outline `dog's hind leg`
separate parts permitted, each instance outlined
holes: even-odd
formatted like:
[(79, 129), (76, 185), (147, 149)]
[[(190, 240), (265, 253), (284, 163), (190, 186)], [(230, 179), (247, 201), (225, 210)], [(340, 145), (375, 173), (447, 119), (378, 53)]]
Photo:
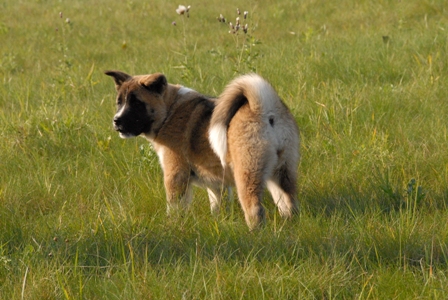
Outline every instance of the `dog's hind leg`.
[(267, 182), (267, 187), (271, 194), (274, 202), (277, 206), (281, 215), (284, 217), (290, 217), (294, 214), (298, 213), (298, 202), (296, 197), (297, 193), (297, 172), (293, 168), (286, 164), (280, 167)]
[(264, 188), (264, 181), (260, 173), (256, 171), (254, 173), (244, 165), (235, 165), (234, 170), (235, 182), (239, 201), (244, 212), (246, 222), (251, 230), (256, 228), (264, 222), (264, 210), (261, 201)]
[[(264, 222), (264, 210), (261, 201), (265, 185), (266, 163), (268, 162), (264, 158), (265, 154), (258, 147), (255, 143), (249, 142), (244, 145), (231, 145), (230, 147), (235, 155), (232, 156), (234, 177), (239, 201), (244, 212), (246, 222), (251, 230), (256, 228)], [(260, 144), (260, 148), (264, 149)]]

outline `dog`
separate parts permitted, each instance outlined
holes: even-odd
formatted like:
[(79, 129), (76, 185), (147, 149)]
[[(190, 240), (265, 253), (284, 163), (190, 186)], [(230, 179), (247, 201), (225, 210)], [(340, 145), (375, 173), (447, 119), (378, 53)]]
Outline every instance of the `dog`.
[(180, 85), (169, 84), (165, 76), (160, 73), (132, 76), (120, 71), (112, 70), (104, 73), (114, 79), (117, 95), (116, 99), (117, 111), (113, 119), (113, 126), (122, 138), (142, 136), (151, 142), (158, 156), (163, 172), (167, 201), (168, 212), (181, 208), (186, 208), (191, 201), (193, 184), (207, 188), (212, 214), (219, 211), (223, 188), (234, 185), (248, 226), (251, 230), (260, 226), (264, 221), (264, 210), (261, 202), (265, 186), (269, 190), (275, 203), (283, 217), (290, 217), (298, 212), (297, 189), (297, 173), (299, 158), (299, 130), (293, 116), (271, 85), (259, 75), (253, 74), (242, 75), (230, 82), (219, 97), (212, 98)]

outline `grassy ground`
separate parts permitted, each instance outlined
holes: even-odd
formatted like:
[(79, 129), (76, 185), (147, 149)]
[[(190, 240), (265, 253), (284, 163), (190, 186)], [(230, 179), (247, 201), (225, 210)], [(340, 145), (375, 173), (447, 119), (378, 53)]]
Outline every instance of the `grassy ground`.
[[(448, 105), (448, 12), (443, 0), (413, 1), (250, 1), (244, 6), (237, 1), (191, 1), (190, 18), (175, 13), (178, 4), (165, 1), (5, 1), (0, 4), (0, 259), (0, 299), (308, 299), (448, 299), (448, 141), (447, 127)], [(292, 110), (301, 129), (300, 217), (288, 223), (281, 219), (266, 194), (267, 225), (259, 231), (249, 234), (237, 202), (228, 204), (227, 212), (215, 219), (209, 215), (206, 193), (196, 189), (194, 206), (184, 217), (166, 218), (163, 184), (157, 158), (144, 139), (122, 140), (111, 130), (115, 93), (112, 80), (101, 73), (107, 69), (118, 69), (134, 74), (164, 72), (170, 80), (216, 96), (236, 74), (255, 71), (267, 78)], [(236, 8), (249, 11), (249, 35), (229, 35), (229, 27), (216, 20), (220, 13), (235, 24)]]

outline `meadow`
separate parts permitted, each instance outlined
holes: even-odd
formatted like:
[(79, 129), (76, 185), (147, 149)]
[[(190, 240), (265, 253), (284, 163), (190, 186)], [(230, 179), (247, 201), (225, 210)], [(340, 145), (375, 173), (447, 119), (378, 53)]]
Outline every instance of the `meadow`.
[[(162, 0), (92, 1), (3, 0), (0, 9), (0, 299), (447, 299), (448, 295), (448, 15), (445, 0), (374, 1), (273, 0), (259, 1), (191, 1), (187, 4)], [(192, 208), (182, 216), (167, 217), (162, 175), (155, 153), (144, 138), (121, 140), (112, 128), (116, 97), (113, 81), (102, 73), (111, 68), (134, 74), (163, 72), (171, 83), (178, 83), (210, 95), (218, 95), (225, 85), (237, 75), (255, 71), (270, 81), (293, 113), (301, 131), (301, 155), (299, 187), (300, 215), (292, 220), (282, 220), (266, 192), (264, 203), (267, 213), (266, 226), (250, 233), (237, 201), (223, 203), (223, 212), (217, 217), (211, 217), (206, 192), (196, 188)], [(241, 23), (248, 24), (248, 32), (229, 33), (231, 26), (217, 20), (220, 14), (235, 25), (238, 9), (249, 12), (246, 20), (240, 15)], [(189, 16), (175, 13), (179, 4), (191, 5)]]

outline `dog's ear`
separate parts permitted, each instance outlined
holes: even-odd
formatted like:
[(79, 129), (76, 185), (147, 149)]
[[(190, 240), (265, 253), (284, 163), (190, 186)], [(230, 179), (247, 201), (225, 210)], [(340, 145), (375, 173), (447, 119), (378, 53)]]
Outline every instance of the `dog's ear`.
[(132, 76), (120, 71), (110, 70), (112, 71), (105, 71), (105, 74), (109, 76), (113, 77), (116, 87), (117, 91), (120, 88), (123, 83), (131, 78), (132, 78)]
[(139, 81), (140, 84), (150, 91), (156, 93), (161, 94), (165, 91), (167, 84), (167, 80), (165, 76), (163, 74), (159, 73), (155, 73), (155, 74), (148, 75), (141, 78)]

